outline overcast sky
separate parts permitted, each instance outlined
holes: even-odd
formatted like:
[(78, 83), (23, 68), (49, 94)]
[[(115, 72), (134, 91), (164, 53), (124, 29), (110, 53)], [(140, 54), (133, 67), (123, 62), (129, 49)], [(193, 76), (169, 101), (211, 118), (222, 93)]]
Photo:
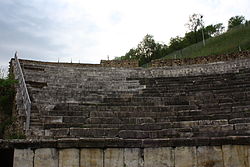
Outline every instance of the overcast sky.
[(101, 59), (107, 59), (108, 54), (111, 59), (117, 56), (122, 56), (131, 48), (136, 47), (146, 34), (151, 34), (157, 42), (163, 42), (168, 44), (170, 38), (178, 35), (183, 36), (187, 30), (185, 26), (188, 20), (189, 15), (196, 13), (203, 14), (205, 25), (223, 23), (225, 27), (229, 18), (236, 15), (243, 15), (248, 20), (250, 20), (250, 0), (147, 0), (0, 0), (0, 66), (7, 66), (10, 59), (17, 49), (20, 58), (47, 61), (56, 61), (67, 62), (71, 62), (92, 63), (99, 63)]

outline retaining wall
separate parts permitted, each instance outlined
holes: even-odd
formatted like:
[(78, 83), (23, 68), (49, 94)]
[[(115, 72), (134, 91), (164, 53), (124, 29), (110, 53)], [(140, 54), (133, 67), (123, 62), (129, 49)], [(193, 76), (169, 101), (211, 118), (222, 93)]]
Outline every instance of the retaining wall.
[(59, 149), (53, 148), (25, 149), (15, 149), (14, 154), (14, 167), (86, 167), (249, 167), (250, 160), (249, 156), (250, 152), (250, 146), (240, 145), (224, 145), (220, 146), (210, 146), (188, 147), (169, 147), (147, 148), (107, 148), (103, 149), (93, 148), (73, 148)]
[(237, 59), (239, 59), (250, 58), (250, 53), (249, 51), (245, 51), (243, 52), (235, 53), (219, 55), (215, 55), (200, 57), (193, 58), (175, 59), (162, 59), (152, 60), (151, 66), (154, 67), (172, 66), (178, 66), (196, 64), (205, 64), (222, 61), (231, 61)]
[(101, 60), (101, 63), (100, 63), (102, 67), (117, 67), (132, 68), (139, 67), (139, 61), (137, 60)]

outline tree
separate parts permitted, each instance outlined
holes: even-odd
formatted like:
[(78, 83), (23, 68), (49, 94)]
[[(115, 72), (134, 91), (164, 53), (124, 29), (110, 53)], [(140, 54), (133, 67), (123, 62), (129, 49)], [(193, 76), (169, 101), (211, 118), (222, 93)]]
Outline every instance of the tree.
[(244, 16), (233, 16), (235, 17), (231, 17), (228, 21), (228, 30), (232, 29), (234, 27), (239, 25), (244, 24), (245, 18)]
[(124, 57), (126, 58), (124, 59), (134, 60), (138, 60), (139, 58), (137, 56), (137, 50), (133, 48), (129, 50), (130, 51), (126, 53)]
[(164, 44), (156, 43), (156, 50), (154, 54), (153, 55), (152, 60), (161, 58), (167, 55), (168, 53), (169, 55), (169, 51), (170, 51), (168, 46), (167, 45), (163, 43)]
[(193, 15), (189, 16), (189, 20), (187, 24), (186, 25), (190, 31), (194, 31), (195, 32), (196, 42), (198, 42), (197, 37), (197, 30), (202, 27), (204, 26), (203, 19), (202, 21), (203, 15), (199, 14), (195, 14), (195, 12)]
[(224, 32), (224, 28), (225, 28), (222, 23), (217, 23), (219, 24), (212, 25), (212, 24), (207, 26), (207, 28), (206, 26), (204, 30), (205, 32), (205, 36), (207, 35), (209, 37), (217, 36)]
[(157, 49), (157, 45), (152, 35), (147, 34), (143, 39), (138, 45), (136, 50), (136, 55), (139, 59), (140, 66), (141, 65), (147, 63), (151, 61), (152, 57), (155, 57), (155, 53)]
[(172, 51), (179, 50), (185, 47), (186, 45), (184, 43), (184, 38), (177, 36), (175, 38), (171, 38), (170, 41), (170, 45), (169, 43), (170, 46), (169, 47)]
[(115, 58), (117, 60), (139, 60), (139, 64), (142, 65), (147, 63), (154, 59), (160, 58), (164, 56), (168, 53), (168, 49), (167, 45), (163, 45), (159, 43), (155, 42), (152, 35), (147, 34), (143, 39), (137, 46), (138, 47), (134, 48), (131, 49), (123, 56)]
[(215, 25), (214, 24), (216, 31), (213, 35), (213, 36), (217, 36), (221, 34), (225, 31), (225, 26), (224, 28), (223, 23), (219, 23)]

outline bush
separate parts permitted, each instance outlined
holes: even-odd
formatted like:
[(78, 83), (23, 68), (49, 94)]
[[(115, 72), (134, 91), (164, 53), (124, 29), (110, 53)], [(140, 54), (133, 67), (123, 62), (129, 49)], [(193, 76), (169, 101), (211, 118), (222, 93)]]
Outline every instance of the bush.
[(17, 81), (13, 79), (14, 78), (10, 75), (6, 78), (0, 78), (0, 138), (2, 138), (7, 127), (8, 127), (13, 123), (12, 114), (13, 106), (14, 104), (15, 90), (14, 86)]
[(15, 94), (14, 84), (16, 83), (16, 80), (9, 76), (8, 78), (4, 79), (0, 79), (0, 109), (0, 113), (6, 115), (11, 116), (12, 112), (13, 103)]

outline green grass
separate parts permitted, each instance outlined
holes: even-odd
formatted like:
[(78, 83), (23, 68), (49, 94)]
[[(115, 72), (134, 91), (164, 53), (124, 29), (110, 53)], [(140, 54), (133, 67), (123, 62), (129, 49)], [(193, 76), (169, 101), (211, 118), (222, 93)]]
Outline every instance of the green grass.
[(223, 54), (235, 52), (238, 52), (240, 47), (242, 51), (250, 49), (250, 26), (249, 24), (247, 25), (242, 25), (235, 28), (219, 36), (211, 38), (206, 40), (206, 44), (204, 48), (202, 41), (196, 44), (195, 44), (178, 51), (176, 51), (163, 57), (164, 59), (187, 58), (192, 58), (201, 56), (205, 56)]

